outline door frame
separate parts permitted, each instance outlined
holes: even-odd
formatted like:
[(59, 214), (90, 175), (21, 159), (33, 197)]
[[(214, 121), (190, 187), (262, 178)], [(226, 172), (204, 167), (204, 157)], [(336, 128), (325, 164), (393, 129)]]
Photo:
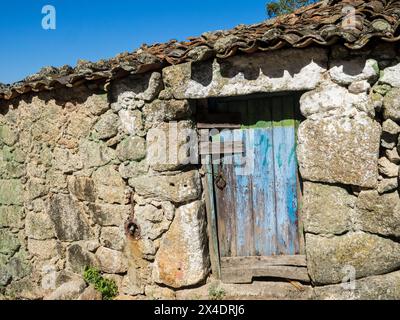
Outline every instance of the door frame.
[[(297, 173), (298, 225), (298, 232), (300, 248), (300, 254), (296, 255), (289, 255), (254, 257), (238, 257), (220, 258), (218, 237), (217, 218), (216, 200), (214, 192), (214, 175), (211, 154), (202, 154), (202, 170), (204, 174), (202, 178), (202, 183), (205, 196), (207, 223), (208, 242), (212, 274), (218, 279), (226, 283), (251, 283), (254, 277), (258, 277), (277, 278), (300, 281), (308, 284), (310, 280), (307, 270), (305, 251), (305, 247), (304, 230), (302, 220), (302, 183), (301, 176), (298, 169)], [(215, 119), (211, 119), (212, 123), (207, 123), (207, 117), (204, 113), (208, 111), (209, 99), (197, 100), (197, 126), (198, 130), (207, 128), (226, 129), (233, 129), (238, 127), (236, 123), (231, 123), (224, 121), (216, 123)], [(295, 95), (295, 100), (298, 104), (295, 109), (297, 121), (295, 126), (296, 140), (297, 136), (298, 125), (302, 118), (300, 114), (299, 107), (300, 92), (287, 92), (289, 93), (265, 94), (259, 94), (229, 98), (229, 100), (247, 100), (257, 98), (268, 98), (274, 96), (280, 96)], [(223, 100), (227, 98), (216, 98), (219, 100)], [(205, 142), (200, 140), (199, 143)]]

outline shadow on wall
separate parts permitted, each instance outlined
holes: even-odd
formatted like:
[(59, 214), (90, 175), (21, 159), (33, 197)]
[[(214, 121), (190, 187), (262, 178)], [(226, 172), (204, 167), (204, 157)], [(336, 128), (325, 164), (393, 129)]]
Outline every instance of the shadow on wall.
[(90, 96), (94, 95), (98, 95), (105, 94), (105, 91), (101, 88), (103, 87), (101, 83), (94, 82), (90, 83), (90, 87), (85, 85), (80, 85), (76, 87), (70, 88), (59, 88), (51, 91), (31, 92), (15, 98), (9, 101), (0, 102), (0, 114), (5, 115), (8, 113), (11, 106), (16, 110), (20, 106), (21, 102), (28, 104), (32, 104), (34, 98), (36, 98), (47, 103), (51, 100), (54, 100), (56, 105), (61, 107), (65, 107), (67, 103), (74, 106), (80, 105), (85, 103)]
[[(261, 73), (271, 79), (275, 79), (282, 78), (286, 73), (292, 77), (301, 72), (303, 68), (313, 62), (322, 68), (327, 69), (327, 64), (326, 60), (319, 57), (314, 58), (309, 55), (302, 54), (296, 50), (284, 50), (275, 52), (266, 56), (265, 53), (258, 53), (254, 54), (254, 59), (248, 59), (248, 56), (236, 56), (232, 58), (224, 60), (217, 60), (220, 67), (220, 73), (223, 78), (233, 78), (239, 74), (243, 75), (244, 79), (250, 81), (258, 79)], [(204, 86), (210, 85), (213, 79), (213, 60), (202, 62), (196, 62), (191, 64), (191, 79)], [(359, 74), (362, 70), (364, 66), (362, 64), (356, 65), (352, 63), (345, 64), (346, 69), (345, 72), (349, 74)], [(292, 59), (294, 54), (297, 59)]]
[(192, 63), (191, 68), (191, 79), (203, 85), (203, 86), (207, 86), (210, 85), (213, 79), (213, 61), (215, 60), (207, 60), (209, 61), (200, 62), (196, 62)]

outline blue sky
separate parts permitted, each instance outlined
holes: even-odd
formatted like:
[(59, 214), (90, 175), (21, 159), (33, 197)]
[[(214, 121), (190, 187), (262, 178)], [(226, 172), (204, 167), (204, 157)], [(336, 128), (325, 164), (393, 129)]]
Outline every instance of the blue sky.
[[(121, 52), (131, 51), (144, 43), (164, 42), (173, 39), (183, 40), (189, 36), (195, 36), (207, 31), (231, 28), (242, 23), (248, 24), (260, 22), (266, 19), (265, 0), (152, 0), (21, 0), (17, 1), (3, 0), (1, 7), (0, 30), (1, 47), (0, 52), (0, 82), (9, 83), (23, 79), (27, 75), (37, 72), (41, 67), (49, 65), (58, 66), (66, 64), (75, 65), (78, 59), (96, 61), (100, 59), (112, 57)], [(57, 30), (44, 30), (41, 25), (44, 16), (41, 12), (44, 5), (52, 5), (56, 8), (57, 18)]]

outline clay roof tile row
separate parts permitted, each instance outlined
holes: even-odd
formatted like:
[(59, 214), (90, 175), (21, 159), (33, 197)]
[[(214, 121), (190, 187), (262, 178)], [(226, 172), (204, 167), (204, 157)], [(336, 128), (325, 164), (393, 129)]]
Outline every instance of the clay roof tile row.
[[(313, 45), (329, 46), (335, 43), (340, 42), (350, 49), (354, 50), (361, 49), (373, 39), (378, 39), (389, 42), (396, 42), (400, 40), (400, 1), (394, 0), (376, 0), (370, 1), (348, 0), (326, 0), (297, 10), (294, 14), (281, 16), (258, 24), (250, 25), (240, 25), (233, 29), (225, 31), (207, 32), (198, 37), (192, 37), (183, 42), (172, 40), (166, 43), (150, 45), (144, 45), (139, 49), (131, 53), (122, 53), (109, 60), (101, 60), (95, 63), (84, 61), (79, 61), (76, 67), (65, 66), (60, 68), (48, 67), (42, 69), (39, 73), (29, 76), (22, 81), (9, 85), (0, 84), (0, 99), (11, 99), (19, 95), (32, 91), (50, 90), (61, 87), (72, 87), (87, 81), (100, 80), (109, 80), (122, 77), (131, 74), (138, 74), (172, 65), (193, 61), (203, 61), (214, 57), (225, 59), (237, 54), (253, 53), (257, 51), (266, 51), (275, 50), (286, 47), (301, 48)], [(348, 12), (353, 13), (354, 26), (350, 28), (346, 27), (349, 20)], [(345, 8), (355, 8), (350, 11)]]

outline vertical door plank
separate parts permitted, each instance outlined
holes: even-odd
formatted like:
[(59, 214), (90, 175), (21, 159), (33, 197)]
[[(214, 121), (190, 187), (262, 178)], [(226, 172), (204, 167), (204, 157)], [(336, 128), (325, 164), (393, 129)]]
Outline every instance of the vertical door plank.
[[(236, 190), (237, 198), (235, 199), (237, 212), (236, 211), (237, 235), (237, 252), (238, 256), (255, 256), (254, 233), (254, 219), (253, 215), (254, 211), (252, 199), (253, 197), (253, 186), (252, 175), (248, 173), (243, 163), (242, 164), (243, 159), (242, 155), (234, 154), (234, 176), (236, 180)], [(251, 138), (250, 130), (242, 130), (241, 133), (246, 146), (246, 148)]]
[(275, 203), (274, 191), (275, 187), (274, 176), (273, 153), (272, 128), (272, 115), (270, 107), (265, 99), (249, 100), (249, 111), (250, 117), (255, 119), (254, 124), (255, 128), (251, 129), (254, 135), (254, 169), (252, 174), (253, 188), (253, 196), (252, 201), (253, 207), (254, 225), (255, 256), (268, 256), (276, 254), (276, 226)]
[[(235, 215), (237, 211), (236, 204), (236, 195), (235, 180), (233, 174), (232, 156), (221, 156), (218, 162), (217, 156), (213, 155), (214, 161), (213, 167), (214, 181), (214, 187), (216, 198), (218, 217), (218, 228), (220, 251), (221, 257), (225, 257), (236, 256), (236, 222)], [(217, 137), (213, 138), (222, 142), (228, 141), (232, 141), (232, 131), (225, 130)], [(217, 186), (217, 177), (220, 171), (222, 169), (222, 175), (226, 183), (225, 188), (221, 189)], [(222, 161), (222, 168), (219, 164), (219, 161)]]
[[(254, 230), (254, 210), (252, 201), (253, 195), (253, 189), (252, 172), (247, 172), (246, 162), (247, 154), (235, 154), (233, 157), (233, 183), (235, 187), (236, 198), (231, 200), (236, 202), (236, 213), (234, 213), (236, 220), (236, 232), (237, 256), (251, 256), (255, 255)], [(242, 120), (244, 124), (249, 121), (248, 104), (248, 100), (239, 100), (229, 102), (229, 112), (240, 112), (242, 115)], [(252, 137), (249, 130), (243, 129), (241, 130), (233, 130), (234, 138), (238, 141), (243, 141), (245, 148), (252, 143)]]
[(219, 254), (218, 234), (216, 216), (216, 211), (214, 197), (213, 178), (211, 158), (211, 155), (205, 155), (205, 164), (204, 166), (206, 173), (203, 184), (205, 189), (206, 199), (206, 203), (207, 219), (208, 223), (207, 224), (209, 240), (210, 261), (211, 263), (212, 272), (217, 279), (221, 279), (221, 274)]
[(298, 122), (297, 122), (295, 97), (291, 95), (282, 98), (285, 106), (284, 110), (287, 110), (287, 115), (290, 119), (292, 129), (290, 131), (290, 136), (288, 140), (292, 143), (290, 148), (286, 151), (290, 151), (288, 158), (288, 172), (287, 189), (288, 195), (287, 200), (287, 204), (289, 215), (289, 228), (288, 232), (289, 236), (289, 241), (293, 244), (294, 250), (293, 254), (299, 254), (300, 252), (299, 222), (299, 218), (298, 214), (299, 210), (299, 195), (298, 193), (299, 183), (298, 167), (296, 150), (297, 146), (297, 130)]
[(275, 169), (276, 214), (277, 216), (277, 247), (279, 254), (297, 254), (299, 251), (299, 244), (297, 230), (297, 167), (295, 149), (295, 134), (294, 107), (291, 100), (286, 97), (278, 97), (274, 99), (273, 114), (274, 165)]
[[(299, 240), (299, 254), (305, 254), (305, 243), (304, 226), (302, 214), (302, 205), (303, 199), (302, 182), (297, 160), (297, 153), (295, 159), (296, 159), (297, 175), (297, 215), (298, 223), (297, 232)], [(296, 94), (293, 98), (293, 103), (295, 110), (294, 109), (295, 117), (295, 137), (296, 149), (297, 151), (298, 139), (298, 131), (302, 116), (300, 110), (300, 102), (301, 94)]]

